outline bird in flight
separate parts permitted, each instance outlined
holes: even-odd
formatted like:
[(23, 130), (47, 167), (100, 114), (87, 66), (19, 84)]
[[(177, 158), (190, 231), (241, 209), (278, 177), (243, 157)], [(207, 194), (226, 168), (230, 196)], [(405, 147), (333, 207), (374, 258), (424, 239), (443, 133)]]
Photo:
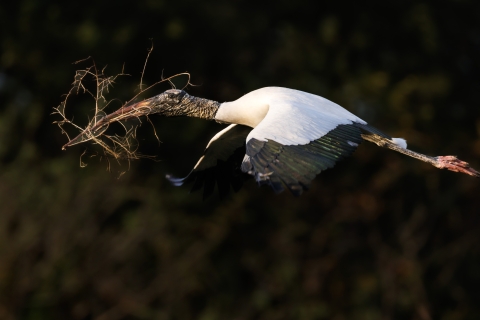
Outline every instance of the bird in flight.
[(140, 102), (125, 106), (99, 119), (87, 127), (83, 133), (67, 143), (63, 148), (85, 141), (85, 131), (95, 136), (101, 135), (111, 123), (152, 114), (169, 117), (178, 116), (195, 117), (230, 124), (210, 140), (203, 154), (191, 172), (184, 178), (176, 178), (169, 175), (165, 176), (176, 186), (193, 181), (192, 191), (204, 188), (203, 196), (208, 198), (217, 184), (221, 198), (230, 191), (230, 185), (236, 192), (241, 187), (245, 178), (252, 175), (260, 185), (267, 184), (277, 193), (287, 188), (295, 195), (299, 195), (308, 188), (310, 183), (319, 173), (334, 166), (336, 162), (352, 154), (361, 142), (365, 140), (431, 164), (435, 167), (463, 173), (479, 178), (480, 173), (454, 156), (442, 156), (432, 157), (409, 150), (404, 139), (390, 137), (340, 106), (320, 96), (292, 89), (277, 87), (266, 87), (251, 92), (234, 101), (222, 103), (192, 96), (182, 90), (172, 89)]

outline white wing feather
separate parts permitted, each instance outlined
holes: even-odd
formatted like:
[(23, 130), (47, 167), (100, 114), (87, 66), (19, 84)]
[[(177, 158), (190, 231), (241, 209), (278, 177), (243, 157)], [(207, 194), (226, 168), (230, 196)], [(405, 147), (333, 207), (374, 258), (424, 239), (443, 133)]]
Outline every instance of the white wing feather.
[(367, 123), (340, 106), (322, 97), (308, 93), (292, 89), (277, 87), (267, 87), (253, 91), (234, 101), (222, 104), (216, 118), (221, 121), (240, 123), (256, 128), (247, 136), (247, 142), (253, 138), (263, 141), (268, 140), (273, 140), (285, 145), (301, 145), (306, 144), (323, 136), (341, 124), (348, 124), (355, 122), (363, 124)]
[(269, 104), (269, 110), (266, 116), (248, 136), (247, 141), (253, 138), (263, 141), (268, 140), (273, 140), (284, 145), (304, 145), (323, 136), (341, 124), (349, 124), (353, 122), (366, 123), (364, 121), (340, 106), (322, 97), (307, 93), (295, 90), (281, 88), (284, 90), (271, 90), (274, 94)]
[(236, 124), (232, 124), (219, 132), (211, 139), (206, 148), (203, 156), (198, 161), (193, 170), (198, 171), (204, 170), (208, 168), (216, 166), (218, 160), (226, 161), (233, 153), (238, 148), (245, 144), (245, 139), (250, 128), (242, 126), (237, 126)]

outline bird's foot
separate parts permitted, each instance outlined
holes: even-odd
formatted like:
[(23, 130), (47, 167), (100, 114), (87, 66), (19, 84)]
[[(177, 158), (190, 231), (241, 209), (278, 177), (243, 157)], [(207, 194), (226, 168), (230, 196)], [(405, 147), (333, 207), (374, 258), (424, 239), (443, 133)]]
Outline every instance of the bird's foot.
[(479, 172), (472, 168), (470, 166), (468, 163), (460, 160), (454, 156), (439, 156), (435, 157), (436, 163), (434, 166), (441, 169), (446, 169), (451, 171), (464, 173), (475, 177), (480, 178), (480, 172)]

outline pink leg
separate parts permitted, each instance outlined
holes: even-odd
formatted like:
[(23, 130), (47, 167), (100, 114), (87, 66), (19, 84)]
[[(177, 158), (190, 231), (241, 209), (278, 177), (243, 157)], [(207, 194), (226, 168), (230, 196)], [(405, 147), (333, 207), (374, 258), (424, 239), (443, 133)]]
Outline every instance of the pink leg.
[(437, 156), (439, 157), (435, 157), (436, 163), (434, 166), (441, 169), (446, 169), (451, 171), (464, 173), (475, 177), (480, 178), (480, 172), (477, 171), (470, 167), (468, 163), (460, 160), (458, 159), (454, 156)]

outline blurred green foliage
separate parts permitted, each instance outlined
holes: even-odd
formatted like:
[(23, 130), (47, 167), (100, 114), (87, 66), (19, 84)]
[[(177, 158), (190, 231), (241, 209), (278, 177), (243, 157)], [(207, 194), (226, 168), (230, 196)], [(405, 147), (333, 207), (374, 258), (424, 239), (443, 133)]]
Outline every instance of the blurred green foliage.
[[(192, 74), (191, 94), (221, 101), (232, 100), (256, 88), (273, 85), (290, 87), (318, 94), (335, 101), (382, 130), (407, 139), (412, 149), (432, 155), (455, 154), (480, 169), (480, 3), (474, 0), (331, 2), (321, 4), (311, 1), (157, 1), (75, 2), (22, 0), (0, 3), (0, 319), (449, 319), (478, 319), (480, 315), (480, 212), (479, 181), (465, 175), (443, 171), (365, 142), (352, 158), (319, 175), (308, 192), (297, 199), (286, 193), (278, 195), (251, 182), (224, 202), (214, 198), (202, 203), (200, 194), (188, 194), (188, 188), (174, 188), (163, 178), (165, 173), (186, 174), (196, 162), (209, 138), (223, 126), (195, 119), (153, 119), (162, 143), (159, 147), (148, 126), (142, 127), (142, 152), (159, 155), (160, 162), (136, 160), (122, 177), (117, 176), (129, 167), (115, 165), (107, 173), (105, 159), (90, 158), (86, 168), (79, 168), (79, 158), (86, 146), (79, 146), (62, 153), (60, 147), (68, 140), (52, 122), (59, 119), (49, 115), (68, 90), (78, 66), (72, 63), (90, 56), (111, 75), (124, 70), (132, 76), (120, 80), (109, 96), (125, 102), (135, 94), (147, 52), (153, 40), (154, 48), (143, 79), (148, 85), (175, 73), (187, 71)], [(94, 106), (81, 102), (74, 110), (75, 119), (85, 124)], [(157, 88), (153, 95), (169, 87)]]

